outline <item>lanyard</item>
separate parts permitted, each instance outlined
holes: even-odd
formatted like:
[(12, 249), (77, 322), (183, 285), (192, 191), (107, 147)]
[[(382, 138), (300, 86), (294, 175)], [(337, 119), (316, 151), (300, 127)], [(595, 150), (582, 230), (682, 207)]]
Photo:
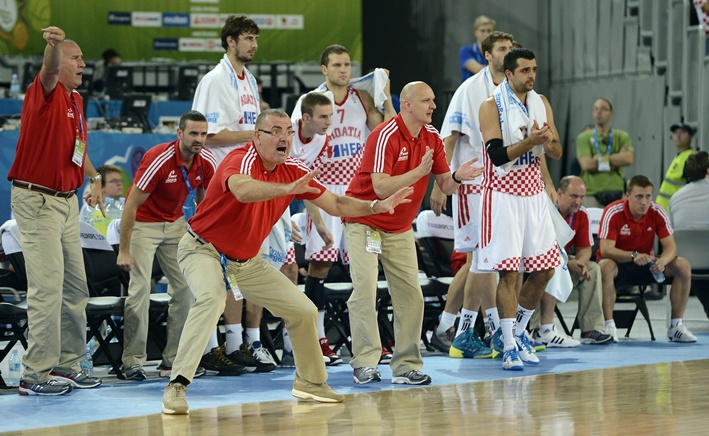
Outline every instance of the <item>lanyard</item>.
[(229, 264), (229, 260), (227, 258), (225, 254), (221, 254), (220, 259), (220, 264), (222, 268), (223, 276), (224, 281), (227, 293), (228, 292), (232, 290), (232, 288), (230, 282), (227, 275), (227, 268)]
[[(594, 143), (597, 155), (602, 154), (600, 153), (599, 142), (598, 133), (596, 128), (594, 128)], [(612, 155), (611, 154), (612, 144), (612, 127), (609, 131), (608, 138), (607, 150), (606, 151), (608, 156)]]
[[(574, 215), (574, 213), (571, 213), (569, 216), (569, 221), (568, 223), (569, 227), (573, 228), (572, 226)], [(556, 204), (557, 212), (559, 209), (558, 204)]]
[[(193, 191), (193, 190), (189, 181), (187, 171), (185, 166), (181, 164), (180, 168), (187, 187), (189, 195), (192, 195)], [(201, 166), (198, 166), (198, 170), (201, 178), (202, 174)]]
[(77, 133), (77, 137), (79, 130), (81, 133), (81, 140), (85, 141), (86, 139), (84, 130), (84, 126), (82, 114), (77, 104), (73, 103), (79, 118), (79, 123), (78, 128), (76, 128)]

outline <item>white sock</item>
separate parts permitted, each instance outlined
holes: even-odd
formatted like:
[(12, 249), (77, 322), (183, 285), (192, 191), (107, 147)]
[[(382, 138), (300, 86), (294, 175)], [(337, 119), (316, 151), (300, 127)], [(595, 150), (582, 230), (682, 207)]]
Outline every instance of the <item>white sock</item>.
[(513, 333), (515, 326), (515, 318), (505, 318), (500, 320), (500, 327), (502, 330), (503, 350), (507, 350), (511, 349), (516, 346), (514, 338)]
[(443, 311), (441, 315), (439, 324), (436, 332), (443, 332), (447, 330), (454, 325), (456, 320), (457, 314), (453, 314)]
[(212, 349), (217, 347), (219, 346), (218, 342), (217, 333), (217, 329), (216, 327), (213, 331), (206, 348), (204, 352), (204, 355), (210, 353)]
[(287, 329), (284, 327), (282, 331), (283, 333), (283, 348), (284, 352), (292, 352), (293, 350), (292, 345)]
[(326, 336), (324, 325), (325, 312), (323, 311), (319, 311), (318, 314), (318, 338), (325, 338)]
[(516, 320), (517, 321), (515, 329), (515, 334), (518, 336), (522, 336), (524, 333), (529, 321), (534, 313), (534, 310), (529, 310), (522, 307), (518, 305)]
[(487, 319), (489, 328), (490, 328), (489, 332), (492, 336), (500, 326), (500, 320), (498, 311), (496, 307), (493, 307), (486, 310), (485, 312)]
[(605, 329), (606, 331), (611, 327), (615, 328), (616, 326), (614, 319), (610, 319), (605, 321)]
[(258, 328), (247, 328), (246, 327), (245, 332), (246, 343), (249, 345), (253, 344), (255, 342), (260, 342), (260, 329)]
[(242, 328), (241, 324), (225, 324), (226, 340), (226, 346), (225, 352), (227, 355), (232, 353), (240, 349), (243, 343)]
[(544, 324), (540, 325), (539, 331), (542, 333), (546, 332), (547, 331), (551, 331), (555, 325), (552, 323), (549, 324)]
[(673, 318), (672, 320), (671, 318), (670, 328), (674, 328), (678, 326), (680, 324), (682, 324), (682, 318)]
[(461, 312), (461, 320), (458, 329), (456, 333), (456, 338), (465, 331), (469, 328), (473, 328), (478, 314), (477, 310), (476, 312), (463, 308)]

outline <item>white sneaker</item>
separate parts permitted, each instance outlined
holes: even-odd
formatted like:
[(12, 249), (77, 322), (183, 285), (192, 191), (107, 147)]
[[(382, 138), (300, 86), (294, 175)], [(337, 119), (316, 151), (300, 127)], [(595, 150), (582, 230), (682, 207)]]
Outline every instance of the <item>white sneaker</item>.
[(567, 348), (576, 347), (580, 345), (579, 341), (570, 337), (563, 333), (557, 331), (554, 324), (551, 329), (548, 329), (544, 331), (539, 331), (538, 338), (549, 348)]
[(616, 343), (620, 342), (618, 341), (618, 337), (617, 328), (614, 326), (606, 326), (604, 333), (611, 336), (612, 338), (612, 342)]
[(515, 335), (515, 341), (518, 352), (519, 357), (524, 364), (538, 365), (540, 361), (536, 354), (534, 347), (532, 347), (526, 334), (519, 336)]
[(690, 343), (697, 342), (697, 338), (680, 322), (678, 325), (672, 328), (668, 329), (668, 333), (667, 333), (669, 341), (674, 342)]

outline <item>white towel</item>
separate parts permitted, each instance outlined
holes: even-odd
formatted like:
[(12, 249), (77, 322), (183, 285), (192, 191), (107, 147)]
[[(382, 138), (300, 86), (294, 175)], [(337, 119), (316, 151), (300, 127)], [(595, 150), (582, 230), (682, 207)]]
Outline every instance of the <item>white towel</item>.
[(555, 274), (548, 283), (545, 291), (560, 301), (565, 302), (569, 296), (573, 288), (573, 284), (568, 267), (568, 256), (563, 247), (573, 239), (575, 233), (558, 211), (558, 210), (549, 197), (547, 197), (549, 214), (553, 225), (559, 247), (560, 254), (562, 261), (561, 265), (555, 268)]
[[(380, 112), (384, 113), (383, 105), (388, 99), (384, 89), (388, 80), (388, 75), (384, 69), (378, 68), (371, 73), (359, 78), (352, 78), (348, 85), (354, 89), (363, 90), (370, 94), (373, 98), (375, 105)], [(304, 95), (298, 99), (290, 118), (294, 121), (302, 118), (301, 105)], [(331, 92), (327, 90), (326, 84), (322, 82), (316, 89), (310, 92), (317, 92), (330, 93), (329, 98), (334, 101), (334, 97)]]
[[(533, 90), (527, 93), (526, 106), (520, 101), (510, 87), (506, 78), (495, 90), (493, 94), (498, 110), (503, 139), (505, 146), (513, 145), (523, 140), (530, 131), (535, 120), (540, 128), (547, 120), (545, 106), (540, 96)], [(495, 168), (499, 177), (505, 177), (516, 161), (512, 161)], [(544, 151), (540, 144), (532, 148), (533, 156), (541, 156)]]

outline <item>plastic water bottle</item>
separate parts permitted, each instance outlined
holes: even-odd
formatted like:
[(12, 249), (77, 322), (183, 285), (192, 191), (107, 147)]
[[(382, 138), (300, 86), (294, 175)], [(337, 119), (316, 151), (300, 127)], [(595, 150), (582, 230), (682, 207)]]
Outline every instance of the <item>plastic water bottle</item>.
[(11, 77), (10, 90), (10, 96), (13, 98), (17, 98), (20, 93), (20, 82), (17, 73), (13, 73)]
[(92, 358), (93, 352), (93, 342), (91, 339), (86, 345), (86, 354), (84, 360), (80, 364), (82, 370), (86, 375), (91, 376), (93, 375), (93, 362)]
[(18, 386), (22, 375), (21, 362), (18, 353), (17, 349), (13, 349), (11, 355), (9, 362), (9, 371), (6, 381), (9, 386)]
[(82, 208), (80, 215), (80, 221), (88, 224), (93, 225), (93, 208), (86, 203)]
[[(652, 269), (651, 272), (654, 278), (657, 283), (662, 283), (665, 281), (665, 277), (664, 273), (660, 272), (652, 272)], [(654, 263), (654, 260), (650, 260), (649, 265), (650, 269)]]
[[(108, 223), (109, 223), (116, 219), (121, 219), (122, 215), (122, 208), (119, 201), (112, 198), (108, 198), (107, 201), (107, 206), (105, 206), (105, 209)], [(107, 207), (109, 205), (111, 207)]]
[(108, 223), (106, 218), (102, 213), (100, 208), (98, 205), (94, 208), (92, 208), (92, 219), (91, 223), (93, 227), (99, 231), (102, 235), (106, 236), (107, 228)]

